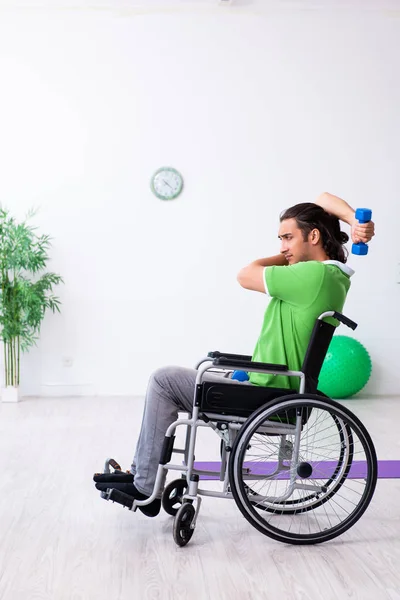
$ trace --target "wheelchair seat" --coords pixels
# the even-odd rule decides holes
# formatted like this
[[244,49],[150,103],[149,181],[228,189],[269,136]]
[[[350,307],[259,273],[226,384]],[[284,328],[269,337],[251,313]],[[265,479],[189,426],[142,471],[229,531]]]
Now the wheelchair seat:
[[298,390],[247,385],[209,382],[205,381],[202,385],[202,392],[199,409],[203,413],[243,417],[247,418],[256,410],[270,401],[280,397],[298,393]]

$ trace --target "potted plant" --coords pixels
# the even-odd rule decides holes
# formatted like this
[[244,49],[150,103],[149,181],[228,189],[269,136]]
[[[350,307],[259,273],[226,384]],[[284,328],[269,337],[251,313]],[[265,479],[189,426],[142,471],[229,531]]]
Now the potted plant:
[[59,275],[49,272],[42,273],[49,259],[48,252],[51,245],[49,236],[36,234],[36,229],[27,223],[33,215],[32,211],[25,221],[18,223],[5,208],[0,209],[0,338],[3,342],[4,350],[4,381],[5,385],[2,389],[2,401],[19,401],[20,367],[20,355],[37,342],[41,324],[47,309],[59,312],[60,301],[53,293],[53,287],[63,281]]

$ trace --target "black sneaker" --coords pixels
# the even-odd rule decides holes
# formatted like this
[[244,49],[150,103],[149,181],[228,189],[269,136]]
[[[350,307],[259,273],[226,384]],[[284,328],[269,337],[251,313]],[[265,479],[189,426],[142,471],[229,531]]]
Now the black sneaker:
[[[143,494],[137,490],[133,483],[122,483],[98,482],[95,487],[100,491],[104,492],[110,489],[114,489],[120,491],[136,500],[144,500],[150,497]],[[156,499],[147,505],[138,507],[142,513],[149,517],[154,517],[159,514],[161,507],[161,499]],[[117,496],[114,498],[109,498],[126,506],[125,502],[120,502]]]
[[93,477],[93,481],[97,483],[133,483],[135,477],[131,473],[127,472],[119,471],[115,471],[111,473],[95,473]]

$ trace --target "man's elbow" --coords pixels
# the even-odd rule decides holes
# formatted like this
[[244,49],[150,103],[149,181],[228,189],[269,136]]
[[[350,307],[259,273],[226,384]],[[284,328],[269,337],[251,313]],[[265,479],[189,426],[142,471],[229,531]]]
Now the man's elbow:
[[237,280],[241,287],[248,289],[249,279],[247,275],[246,268],[244,268],[240,270],[237,276]]

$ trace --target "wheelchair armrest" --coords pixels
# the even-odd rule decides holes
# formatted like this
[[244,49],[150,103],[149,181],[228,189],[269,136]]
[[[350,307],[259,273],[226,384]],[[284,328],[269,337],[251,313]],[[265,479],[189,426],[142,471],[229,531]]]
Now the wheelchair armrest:
[[253,356],[236,354],[224,353],[218,351],[208,352],[207,357],[210,358],[216,359],[222,357],[229,359],[251,361],[252,357]]
[[272,371],[285,372],[289,370],[287,365],[274,364],[257,362],[253,362],[249,360],[245,360],[239,359],[229,358],[229,355],[221,355],[213,360],[213,365],[220,367],[233,367],[239,369],[245,370],[250,372],[255,369],[260,370]]

